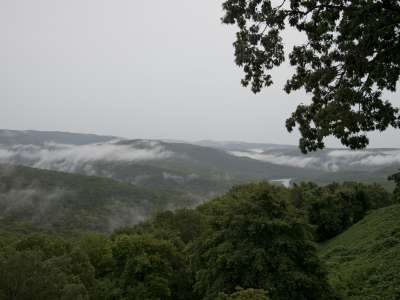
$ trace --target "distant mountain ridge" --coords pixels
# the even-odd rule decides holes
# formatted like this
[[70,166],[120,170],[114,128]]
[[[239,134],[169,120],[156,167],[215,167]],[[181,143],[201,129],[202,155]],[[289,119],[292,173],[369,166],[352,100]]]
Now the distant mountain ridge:
[[233,184],[261,180],[286,180],[286,182],[311,181],[326,183],[334,181],[355,180],[388,184],[386,178],[400,167],[400,149],[371,149],[363,151],[353,151],[342,149],[327,149],[306,155],[301,154],[297,146],[262,143],[200,141],[191,143],[170,140],[168,141],[135,139],[131,140],[112,136],[58,132],[0,130],[0,163],[9,163],[29,166],[37,168],[107,177],[142,186],[182,190],[193,193],[201,198],[223,193]]
[[[21,164],[41,168],[65,171],[75,171],[69,167],[68,162],[85,165],[89,162],[94,164],[100,163],[104,166],[104,162],[117,164],[122,162],[126,165],[135,164],[146,165],[172,171],[178,175],[198,173],[210,176],[214,175],[218,177],[230,176],[245,179],[271,179],[288,175],[299,176],[305,171],[295,167],[285,166],[234,156],[221,149],[214,148],[179,142],[165,142],[154,140],[133,140],[123,139],[115,140],[115,137],[106,137],[81,134],[59,133],[45,133],[33,131],[19,133],[13,130],[13,138],[0,134],[0,141],[3,157],[15,164]],[[23,143],[20,143],[20,137],[24,137]],[[309,171],[315,175],[319,172]]]
[[232,142],[233,141],[225,142],[201,141],[196,144],[206,145],[223,150],[235,156],[251,158],[255,160],[288,166],[313,169],[330,172],[373,172],[388,168],[395,170],[400,166],[400,149],[396,148],[370,148],[363,150],[351,150],[344,148],[328,148],[304,155],[297,146],[262,143]]
[[17,144],[30,145],[40,145],[51,142],[63,144],[80,145],[95,143],[107,142],[113,140],[120,139],[113,136],[106,136],[91,134],[72,133],[66,132],[54,131],[18,130],[0,129],[0,144],[5,145],[13,145]]
[[222,141],[204,140],[193,142],[193,144],[209,147],[221,149],[229,151],[238,150],[263,149],[261,150],[270,149],[298,149],[297,145],[278,144],[272,143],[256,143],[252,142],[230,141]]

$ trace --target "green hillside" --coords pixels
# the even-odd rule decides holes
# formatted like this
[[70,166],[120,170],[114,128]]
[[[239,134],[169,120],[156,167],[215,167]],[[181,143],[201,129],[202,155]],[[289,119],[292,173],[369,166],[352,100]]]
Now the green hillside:
[[344,299],[359,300],[378,300],[400,299],[400,205],[395,205],[377,210],[372,212],[361,221],[340,235],[323,245],[320,250],[320,256],[326,263],[329,269],[329,279],[332,285],[342,294]]
[[106,178],[35,169],[27,167],[17,166],[12,167],[2,165],[0,169],[0,221],[4,224],[9,224],[15,222],[27,222],[42,228],[54,229],[60,231],[77,230],[94,230],[104,232],[109,232],[121,226],[131,225],[141,221],[157,210],[193,206],[197,199],[188,194],[170,190],[140,187]]

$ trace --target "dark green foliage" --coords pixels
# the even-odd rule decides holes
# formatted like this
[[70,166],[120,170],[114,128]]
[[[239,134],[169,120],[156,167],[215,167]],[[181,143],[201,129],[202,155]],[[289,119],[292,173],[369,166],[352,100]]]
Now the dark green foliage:
[[388,179],[395,182],[396,186],[394,191],[393,192],[393,198],[394,202],[399,203],[400,203],[400,172],[395,174],[394,174],[390,176],[389,177]]
[[22,237],[15,244],[15,249],[18,251],[40,251],[45,258],[49,258],[57,256],[61,256],[65,254],[71,250],[71,245],[61,238],[56,236],[50,236],[42,234],[33,234]]
[[215,299],[220,292],[233,293],[236,287],[263,289],[269,293],[271,299],[332,299],[333,297],[325,279],[325,274],[318,259],[306,225],[297,217],[295,210],[287,200],[287,189],[267,184],[255,184],[235,188],[225,196],[205,204],[200,210],[207,215],[210,228],[193,245],[192,250],[196,273],[196,279],[195,290],[205,299]]
[[[139,224],[133,229],[137,232],[151,232],[156,235],[168,238],[176,238],[185,244],[190,242],[199,237],[206,227],[204,215],[199,212],[199,211],[191,209],[180,209],[173,212],[171,211],[166,211],[156,214],[150,221]],[[127,229],[122,229],[116,232],[123,232]]]
[[175,212],[168,211],[159,213],[149,220],[143,223],[130,228],[123,228],[117,231],[113,236],[116,241],[122,236],[143,236],[150,238],[154,241],[163,241],[168,243],[176,253],[175,261],[173,265],[173,273],[168,279],[171,295],[171,299],[196,299],[193,294],[192,289],[194,278],[188,251],[186,249],[187,245],[197,239],[203,232],[206,225],[204,220],[204,216],[195,210],[182,209]]
[[95,284],[94,269],[91,265],[86,254],[77,248],[73,248],[64,241],[59,239],[46,236],[30,236],[19,241],[15,244],[2,249],[0,249],[0,299],[27,299],[31,300],[36,299],[40,300],[47,299],[88,299],[90,294],[93,289]]
[[113,257],[112,248],[112,243],[109,238],[103,235],[93,233],[84,235],[80,240],[79,245],[80,249],[85,252],[88,257],[90,262],[95,269],[95,278],[102,278],[110,274],[115,266],[115,261]]
[[56,236],[34,234],[18,239],[13,243],[0,249],[0,299],[131,299],[190,299],[190,275],[182,249],[178,249],[171,241],[155,238],[148,234],[117,235],[113,240],[97,234],[89,234],[82,237],[77,240],[63,239]]
[[310,182],[300,182],[299,184],[295,183],[290,191],[290,195],[291,203],[298,209],[303,210],[307,210],[310,206],[310,204],[316,201],[317,201],[320,196],[320,188],[317,184]]
[[113,256],[115,260],[116,266],[112,276],[113,279],[117,278],[116,283],[122,292],[122,296],[128,299],[186,299],[190,298],[190,273],[182,250],[175,245],[173,241],[157,238],[149,234],[133,234],[129,235],[123,234],[117,235],[113,244]]
[[[348,232],[356,232],[350,237],[340,236],[322,246],[321,256],[330,264],[329,284],[324,264],[317,255],[312,233],[328,229],[333,224],[340,224],[337,234],[358,220],[362,219],[368,211],[391,203],[389,195],[380,186],[349,183],[328,185],[323,188],[311,183],[301,183],[290,189],[266,183],[260,183],[234,187],[225,195],[210,201],[194,209],[160,212],[145,222],[117,230],[110,236],[88,232],[73,235],[57,232],[29,234],[34,228],[29,227],[24,231],[23,224],[15,223],[17,235],[2,233],[13,226],[9,224],[0,231],[0,299],[74,299],[117,300],[121,299],[174,300],[244,300],[339,299],[332,285],[343,294],[344,299],[376,299],[380,293],[388,299],[396,299],[399,266],[397,262],[399,240],[397,206],[389,207],[373,219],[369,216],[350,228]],[[307,220],[313,220],[313,227],[307,224]]]
[[218,296],[217,300],[267,300],[271,299],[267,296],[267,294],[264,290],[254,289],[250,288],[245,290],[238,288],[237,291],[229,295],[227,295],[223,293]]
[[170,287],[170,282],[173,277],[174,263],[179,260],[177,251],[169,241],[158,240],[146,235],[119,235],[113,245],[113,255],[116,261],[116,275],[120,278],[119,285],[124,292],[123,297],[130,299],[174,299]]
[[39,228],[61,231],[88,230],[109,233],[121,226],[132,225],[139,222],[156,211],[172,206],[183,207],[192,205],[185,195],[179,192],[168,190],[160,190],[140,187],[106,178],[43,170],[19,166],[0,166],[0,220],[7,224],[23,221],[31,223]]
[[366,132],[376,130],[382,131],[391,126],[396,128],[400,127],[400,119],[399,110],[383,99],[382,91],[395,91],[400,73],[400,45],[399,41],[400,9],[400,1],[338,0],[319,1],[313,0],[303,1],[295,0],[275,2],[268,0],[226,0],[223,5],[225,13],[222,21],[227,24],[236,24],[239,28],[234,45],[235,49],[236,63],[244,69],[245,76],[241,83],[245,86],[250,84],[253,92],[259,92],[263,87],[273,84],[269,71],[284,61],[284,43],[281,36],[282,31],[289,27],[305,34],[307,40],[304,44],[296,45],[289,55],[291,65],[296,67],[295,74],[286,82],[285,91],[289,93],[303,88],[308,93],[312,93],[311,104],[300,104],[285,124],[290,132],[297,124],[302,136],[299,145],[303,152],[314,151],[324,147],[324,138],[331,135],[340,139],[341,143],[353,149],[366,147],[369,142]]
[[319,253],[321,258],[326,262],[329,269],[329,280],[336,290],[342,294],[344,299],[353,300],[373,300],[377,299],[387,300],[400,299],[400,206],[396,205],[374,211],[358,223],[353,226],[343,233],[333,239],[322,245]]
[[310,223],[315,226],[316,237],[320,242],[331,238],[339,234],[363,218],[371,210],[391,205],[393,203],[389,193],[383,188],[377,184],[368,185],[357,183],[332,184],[322,187],[317,186],[311,183],[303,183],[299,185],[295,185],[291,192],[291,197],[293,202],[296,206],[304,211],[306,217]]

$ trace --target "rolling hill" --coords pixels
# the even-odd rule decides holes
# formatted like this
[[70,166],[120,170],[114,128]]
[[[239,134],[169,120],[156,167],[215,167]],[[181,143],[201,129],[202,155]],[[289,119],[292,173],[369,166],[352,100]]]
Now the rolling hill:
[[328,149],[306,155],[301,154],[296,146],[255,143],[202,141],[193,144],[174,141],[140,140],[117,139],[111,136],[102,136],[72,133],[0,130],[0,162],[43,169],[105,177],[127,182],[142,187],[170,189],[192,194],[202,199],[206,199],[225,192],[234,184],[262,180],[286,180],[285,182],[313,181],[323,184],[339,181],[347,181],[378,182],[390,188],[394,186],[387,182],[388,175],[393,174],[400,166],[400,151],[396,149],[373,149],[362,151],[351,151],[340,149]]
[[[88,175],[92,175],[111,178],[140,186],[173,189],[191,193],[205,199],[227,191],[234,184],[257,180],[274,180],[284,178],[310,179],[320,177],[324,172],[318,170],[288,166],[260,161],[245,157],[238,157],[220,149],[178,142],[166,142],[151,140],[111,140],[111,137],[97,137],[65,133],[65,141],[59,133],[15,132],[4,134],[0,134],[0,163],[5,163],[28,166],[36,168]],[[101,138],[106,141],[96,142],[91,141]],[[22,141],[20,136],[25,137]]]
[[156,211],[166,209],[170,209],[193,206],[199,200],[190,195],[177,191],[140,187],[106,178],[35,169],[31,167],[0,165],[0,224],[6,224],[24,222],[41,228],[59,231],[84,230],[90,230],[104,232],[109,232],[119,227],[138,223]]
[[400,205],[396,205],[380,209],[372,212],[360,222],[354,225],[342,234],[322,245],[320,252],[320,256],[327,264],[329,271],[329,278],[333,286],[342,294],[344,299],[352,300],[399,299],[400,293]]

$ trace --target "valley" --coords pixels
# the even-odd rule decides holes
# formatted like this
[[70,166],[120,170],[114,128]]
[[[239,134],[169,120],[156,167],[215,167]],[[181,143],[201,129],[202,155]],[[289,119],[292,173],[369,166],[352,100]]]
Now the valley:
[[[77,281],[82,288],[73,293],[93,299],[120,299],[139,296],[151,299],[215,299],[221,289],[220,279],[229,278],[233,282],[257,281],[270,276],[275,279],[259,281],[265,290],[244,290],[243,293],[271,294],[274,299],[292,299],[316,293],[332,300],[391,299],[397,295],[399,243],[398,238],[398,192],[392,192],[396,184],[386,179],[399,168],[398,149],[374,149],[352,152],[341,149],[329,149],[307,156],[302,155],[294,146],[232,142],[193,142],[129,139],[72,133],[0,130],[0,267],[8,272],[0,276],[0,299],[9,287],[9,279],[24,284],[38,278],[32,268],[38,268],[43,280],[60,275],[62,287],[40,289],[66,298],[66,287]],[[299,280],[297,292],[285,298],[286,284],[281,287],[281,278],[307,278],[306,283]],[[290,273],[274,268],[254,272],[251,261],[261,261],[262,265],[277,264],[290,269]],[[127,275],[136,256],[144,262],[134,261],[135,268],[144,263],[146,277]],[[37,281],[31,286],[17,288],[19,300],[24,291],[30,294],[41,285]],[[12,271],[14,262],[19,264],[18,269],[25,270],[22,278]],[[83,264],[77,269],[66,268],[64,261]],[[293,253],[281,244],[282,236],[289,247],[298,249]],[[162,290],[152,287],[158,279]],[[232,262],[232,274],[224,266]],[[215,250],[223,261],[215,259]],[[45,299],[54,299],[51,293]]]

